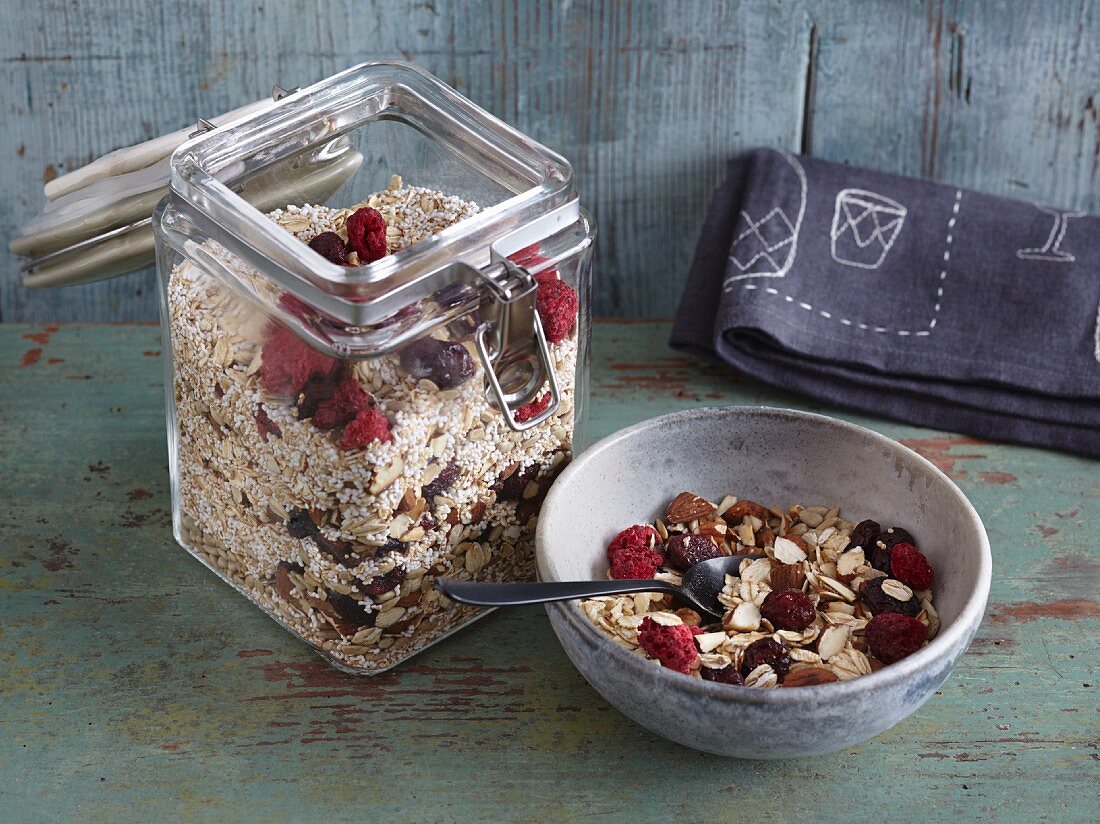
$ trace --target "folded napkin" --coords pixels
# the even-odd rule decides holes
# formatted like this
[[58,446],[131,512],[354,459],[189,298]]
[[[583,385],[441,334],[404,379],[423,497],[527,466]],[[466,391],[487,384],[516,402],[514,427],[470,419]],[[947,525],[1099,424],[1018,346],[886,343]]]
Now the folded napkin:
[[1100,217],[987,195],[940,184],[854,168],[772,150],[761,150],[731,162],[727,179],[714,193],[669,342],[675,347],[714,356],[761,380],[832,402],[919,425],[1100,456]]

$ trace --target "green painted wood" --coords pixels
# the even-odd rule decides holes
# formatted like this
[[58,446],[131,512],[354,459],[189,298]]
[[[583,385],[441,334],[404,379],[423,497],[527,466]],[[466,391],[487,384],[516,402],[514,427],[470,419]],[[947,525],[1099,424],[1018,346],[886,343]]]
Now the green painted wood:
[[[990,528],[995,579],[988,614],[976,640],[940,693],[916,714],[878,738],[829,759],[768,763],[734,762],[687,751],[636,726],[607,705],[569,665],[538,607],[496,613],[383,677],[357,678],[334,671],[173,544],[170,531],[158,329],[151,326],[0,326],[0,775],[0,821],[246,820],[558,820],[589,816],[609,821],[729,821],[749,815],[779,821],[1094,820],[1100,764],[1097,683],[1100,481],[1097,462],[1026,448],[1000,445],[839,413],[920,449],[956,479]],[[597,324],[591,421],[596,436],[661,412],[714,403],[779,404],[836,413],[666,350],[666,323]]]
[[[365,59],[399,58],[417,61],[487,108],[565,154],[575,163],[582,196],[600,224],[595,309],[599,315],[667,315],[677,299],[709,194],[730,156],[756,145],[782,146],[830,158],[1093,211],[1100,209],[1100,50],[1094,47],[1100,19],[1097,0],[908,0],[790,0],[643,0],[615,4],[588,0],[550,5],[522,0],[362,0],[315,4],[302,0],[270,0],[260,3],[43,0],[27,7],[17,0],[0,0],[0,39],[0,231],[5,237],[39,208],[43,176],[70,170],[103,153],[263,96],[274,83],[305,84]],[[25,291],[10,274],[0,281],[0,321],[152,320],[157,311],[151,272],[100,284],[55,291]],[[2,271],[15,272],[15,260],[0,250]]]

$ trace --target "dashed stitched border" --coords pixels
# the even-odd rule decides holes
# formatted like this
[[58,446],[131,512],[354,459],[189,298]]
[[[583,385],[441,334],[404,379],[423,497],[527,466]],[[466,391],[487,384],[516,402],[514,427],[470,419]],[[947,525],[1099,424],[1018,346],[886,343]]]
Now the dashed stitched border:
[[[905,337],[910,336],[922,337],[931,335],[936,326],[944,292],[944,286],[947,276],[953,238],[953,231],[960,208],[962,189],[957,189],[950,219],[947,224],[947,230],[943,255],[943,266],[940,271],[933,314],[927,329],[917,330],[893,330],[888,327],[868,324],[837,316],[830,312],[801,301],[772,287],[765,287],[752,283],[744,284],[742,288],[746,290],[760,290],[767,294],[782,297],[786,302],[794,304],[809,312],[817,312],[821,317],[838,322],[845,326],[878,333],[890,333]],[[732,291],[733,286],[728,286],[725,291]]]

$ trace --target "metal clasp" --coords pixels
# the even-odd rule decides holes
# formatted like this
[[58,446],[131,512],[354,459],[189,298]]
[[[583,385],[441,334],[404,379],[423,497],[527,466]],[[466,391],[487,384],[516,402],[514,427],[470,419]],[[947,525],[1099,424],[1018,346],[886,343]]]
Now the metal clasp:
[[[495,298],[488,311],[496,310],[496,317],[482,322],[477,329],[475,341],[492,393],[509,427],[518,432],[535,427],[555,414],[560,404],[560,392],[548,344],[536,308],[537,282],[527,270],[506,259],[501,259],[478,271],[489,286]],[[522,423],[516,419],[515,412],[523,405],[535,399],[544,382],[549,382],[550,402],[546,409]]]

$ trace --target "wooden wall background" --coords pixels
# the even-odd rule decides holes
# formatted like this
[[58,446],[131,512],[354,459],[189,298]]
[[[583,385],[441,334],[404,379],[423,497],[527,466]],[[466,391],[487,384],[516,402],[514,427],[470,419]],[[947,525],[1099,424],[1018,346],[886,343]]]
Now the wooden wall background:
[[575,165],[583,197],[600,224],[595,312],[604,315],[671,315],[708,198],[729,156],[754,145],[780,146],[838,160],[1069,207],[1100,211],[1100,15],[1097,0],[973,1],[840,0],[551,2],[436,0],[348,0],[317,4],[301,0],[182,0],[176,3],[141,0],[0,0],[0,229],[5,237],[0,285],[0,321],[152,320],[158,315],[151,272],[99,284],[51,291],[23,290],[5,239],[40,206],[42,179],[76,167],[103,153],[188,124],[198,115],[221,112],[267,93],[273,83],[303,85],[365,59],[400,58],[420,63],[490,110],[568,156]]

